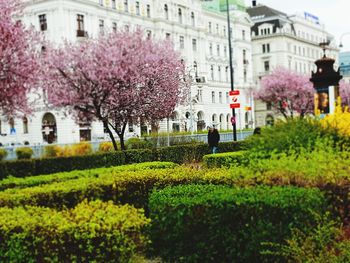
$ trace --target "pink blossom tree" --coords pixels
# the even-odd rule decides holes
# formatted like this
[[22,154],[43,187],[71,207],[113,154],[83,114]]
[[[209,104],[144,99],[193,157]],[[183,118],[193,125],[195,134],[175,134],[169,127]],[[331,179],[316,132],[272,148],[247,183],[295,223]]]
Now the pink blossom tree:
[[339,91],[343,106],[347,106],[350,107],[350,83],[343,80],[339,82]]
[[293,117],[295,112],[299,113],[300,117],[304,117],[308,113],[313,113],[314,95],[314,91],[312,83],[309,80],[308,76],[299,74],[288,70],[279,66],[269,75],[263,78],[261,83],[262,85],[261,89],[255,94],[255,98],[267,103],[271,103],[277,112],[281,113],[286,118]]
[[19,15],[22,9],[19,1],[0,0],[0,114],[4,114],[10,116],[21,112],[28,113],[30,109],[27,96],[29,91],[37,86],[38,80],[38,73],[39,63],[37,50],[40,50],[40,40],[37,34],[31,29],[26,29],[20,21],[15,21],[15,17]]
[[125,130],[128,123],[155,122],[169,116],[173,111],[183,93],[182,78],[184,74],[184,68],[179,55],[174,50],[171,43],[162,41],[156,43],[149,39],[145,39],[141,31],[135,32],[119,32],[101,36],[96,39],[89,39],[77,45],[66,44],[64,48],[55,50],[48,50],[47,57],[45,89],[48,93],[49,102],[56,106],[66,106],[71,108],[76,117],[92,120],[98,120],[102,122],[110,137],[116,150],[117,146],[113,133],[113,129],[118,135],[121,143],[121,148],[125,150],[124,139]]

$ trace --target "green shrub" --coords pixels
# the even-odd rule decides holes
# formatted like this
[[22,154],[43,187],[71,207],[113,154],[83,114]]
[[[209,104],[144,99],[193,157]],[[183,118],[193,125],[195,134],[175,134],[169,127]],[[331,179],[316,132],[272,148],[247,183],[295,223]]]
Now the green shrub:
[[150,161],[156,160],[156,152],[151,149],[141,149],[137,150],[132,150],[124,151],[125,157],[125,162],[130,164],[133,163],[152,162]]
[[144,163],[125,165],[108,168],[97,168],[89,170],[85,170],[65,172],[58,173],[46,175],[29,176],[24,178],[12,177],[7,178],[0,181],[0,192],[6,189],[15,188],[23,188],[37,186],[47,184],[60,182],[64,182],[69,180],[83,178],[92,178],[97,177],[101,174],[112,173],[114,174],[119,172],[132,171],[141,171],[149,169],[168,169],[177,167],[179,165],[169,162],[144,162]]
[[18,147],[20,148],[16,148],[16,153],[17,159],[21,160],[22,159],[31,159],[32,156],[34,152],[33,152],[32,148],[28,147]]
[[238,151],[236,152],[229,152],[225,153],[211,154],[203,156],[203,163],[204,163],[206,167],[210,168],[219,167],[228,167],[247,164],[248,160],[246,156],[246,151]]
[[245,149],[249,149],[249,152],[253,155],[258,155],[258,158],[264,157],[265,158],[270,156],[272,152],[279,153],[298,152],[302,149],[309,149],[311,152],[315,147],[317,141],[321,138],[330,138],[332,141],[337,142],[342,140],[341,138],[334,129],[326,129],[322,127],[318,121],[312,119],[302,118],[304,119],[296,118],[294,119],[289,119],[283,122],[281,121],[271,127],[266,127],[261,130],[261,134],[251,136],[244,141],[244,145]]
[[52,209],[36,207],[21,207],[13,209],[5,208],[0,208],[0,262],[129,262],[135,254],[141,251],[148,243],[147,238],[142,234],[142,230],[149,224],[149,220],[145,218],[142,211],[127,205],[118,207],[109,202],[94,201],[89,203],[85,201],[72,209],[58,212]]
[[143,149],[152,148],[152,143],[149,141],[138,138],[131,138],[126,141],[125,145],[128,150],[135,149]]
[[264,245],[267,249],[263,252],[267,255],[275,255],[282,256],[286,262],[309,262],[332,263],[341,263],[350,262],[350,240],[346,237],[344,229],[341,228],[339,222],[335,221],[330,218],[328,213],[317,218],[317,225],[314,227],[310,227],[311,231],[303,231],[299,229],[292,229],[292,235],[284,244],[266,243]]
[[323,213],[326,205],[326,200],[318,189],[305,189],[290,187],[274,187],[232,188],[225,186],[203,185],[188,185],[184,186],[170,187],[152,193],[149,203],[151,223],[150,233],[155,253],[161,256],[164,261],[171,262],[280,262],[280,258],[276,257],[272,259],[260,254],[262,250],[261,242],[281,242],[290,236],[292,227],[302,227],[308,224],[315,225],[315,219],[314,212]]
[[1,161],[6,158],[7,154],[7,151],[5,149],[1,149],[0,147],[0,161]]

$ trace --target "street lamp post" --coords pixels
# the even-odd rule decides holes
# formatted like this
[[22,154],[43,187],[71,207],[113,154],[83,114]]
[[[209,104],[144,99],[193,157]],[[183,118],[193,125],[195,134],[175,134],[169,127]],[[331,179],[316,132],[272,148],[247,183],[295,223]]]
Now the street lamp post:
[[343,48],[342,39],[345,35],[349,34],[350,36],[350,32],[347,32],[343,33],[340,37],[340,39],[339,48]]
[[[234,91],[234,71],[232,61],[232,52],[231,33],[230,14],[229,6],[229,2],[230,1],[226,0],[227,14],[228,33],[229,50],[229,54],[230,72],[230,77],[231,87],[231,91]],[[232,115],[233,119],[232,123],[233,127],[233,137],[234,141],[237,141],[237,134],[236,117],[235,108],[232,108]]]

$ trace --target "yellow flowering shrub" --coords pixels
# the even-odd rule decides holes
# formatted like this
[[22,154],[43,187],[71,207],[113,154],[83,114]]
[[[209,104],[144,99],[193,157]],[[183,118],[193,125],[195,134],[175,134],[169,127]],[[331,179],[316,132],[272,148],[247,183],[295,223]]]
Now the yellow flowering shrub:
[[340,98],[339,98],[336,106],[334,114],[329,114],[325,116],[326,117],[320,120],[322,125],[326,128],[331,127],[331,128],[335,128],[340,134],[346,136],[350,136],[350,113],[348,107],[342,107]]

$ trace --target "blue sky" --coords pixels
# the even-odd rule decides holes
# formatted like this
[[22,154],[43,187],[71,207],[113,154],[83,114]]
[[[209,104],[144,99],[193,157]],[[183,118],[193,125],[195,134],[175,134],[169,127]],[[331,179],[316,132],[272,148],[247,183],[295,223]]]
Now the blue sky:
[[[257,0],[257,3],[264,4],[271,7],[288,14],[302,13],[307,12],[319,17],[320,21],[325,24],[326,30],[327,31],[334,35],[336,41],[339,45],[340,37],[344,46],[340,51],[350,51],[350,0],[281,0]],[[245,0],[247,6],[251,6],[252,1],[248,0]],[[342,34],[344,34],[342,38]]]

